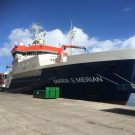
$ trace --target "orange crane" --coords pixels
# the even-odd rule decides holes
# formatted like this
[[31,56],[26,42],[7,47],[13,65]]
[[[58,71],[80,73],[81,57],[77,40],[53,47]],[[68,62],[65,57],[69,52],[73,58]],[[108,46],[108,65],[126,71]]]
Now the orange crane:
[[86,50],[86,47],[82,46],[70,45],[62,45],[61,47],[61,51],[66,50],[64,49],[71,48],[82,49]]
[[56,60],[56,62],[61,62],[62,59],[61,58],[63,51],[64,50],[68,49],[66,48],[71,48],[82,49],[86,50],[86,47],[85,46],[81,46],[71,45],[62,45],[59,52],[58,51],[58,56]]

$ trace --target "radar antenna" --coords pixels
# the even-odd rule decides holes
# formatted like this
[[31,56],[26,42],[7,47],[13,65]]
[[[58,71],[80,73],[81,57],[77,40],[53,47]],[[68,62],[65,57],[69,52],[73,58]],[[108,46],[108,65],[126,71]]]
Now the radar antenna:
[[43,39],[45,36],[47,34],[43,32],[43,27],[41,25],[34,23],[32,24],[30,29],[33,35],[34,42],[32,43],[37,44],[41,44],[42,43],[43,45],[44,41]]

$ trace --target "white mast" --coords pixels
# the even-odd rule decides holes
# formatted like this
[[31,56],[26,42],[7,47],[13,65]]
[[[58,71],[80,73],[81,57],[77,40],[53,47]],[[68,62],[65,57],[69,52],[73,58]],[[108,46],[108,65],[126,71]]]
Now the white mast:
[[44,43],[44,39],[43,39],[45,36],[47,34],[43,32],[43,27],[38,24],[34,23],[31,25],[31,29],[30,29],[33,35],[34,42],[32,43],[37,44],[43,44]]
[[[70,42],[70,46],[71,45],[73,44],[73,40],[75,36],[75,32],[77,32],[73,30],[72,19],[70,25],[69,37],[70,39],[69,38]],[[72,47],[70,50],[70,56],[72,53]]]

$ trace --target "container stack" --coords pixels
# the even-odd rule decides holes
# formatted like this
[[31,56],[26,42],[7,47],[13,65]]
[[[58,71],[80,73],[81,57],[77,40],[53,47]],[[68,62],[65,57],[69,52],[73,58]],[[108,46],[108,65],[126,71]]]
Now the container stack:
[[45,87],[45,89],[43,90],[34,90],[33,92],[33,96],[34,98],[47,99],[53,99],[61,97],[60,96],[60,88],[58,87]]

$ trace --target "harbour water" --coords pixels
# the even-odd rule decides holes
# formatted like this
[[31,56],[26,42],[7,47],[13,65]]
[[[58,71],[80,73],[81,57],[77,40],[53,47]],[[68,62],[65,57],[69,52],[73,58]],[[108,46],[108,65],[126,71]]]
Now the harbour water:
[[127,105],[131,106],[135,106],[135,93],[132,93],[128,101]]

